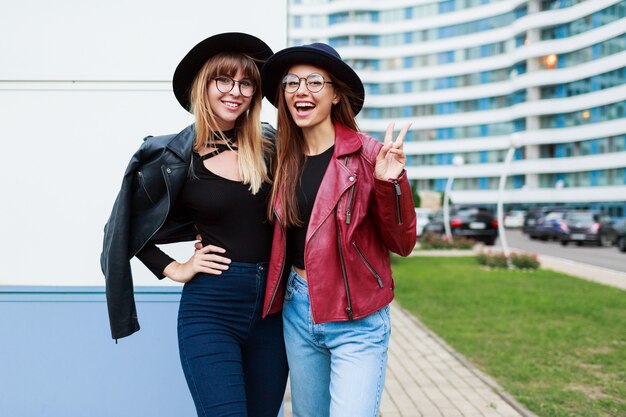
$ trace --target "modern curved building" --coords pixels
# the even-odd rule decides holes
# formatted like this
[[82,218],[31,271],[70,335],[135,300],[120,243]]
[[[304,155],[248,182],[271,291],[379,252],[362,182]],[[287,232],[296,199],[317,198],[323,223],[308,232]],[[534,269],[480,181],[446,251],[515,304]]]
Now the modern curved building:
[[[288,43],[292,45],[322,41],[332,44],[364,80],[367,93],[365,105],[358,119],[361,129],[381,139],[389,121],[413,123],[406,147],[409,159],[407,171],[418,190],[443,191],[449,178],[455,178],[452,199],[455,203],[496,204],[501,174],[508,175],[503,199],[508,208],[547,204],[565,204],[582,208],[601,209],[616,217],[626,216],[626,23],[626,1],[622,0],[324,0],[289,0]],[[511,147],[512,162],[508,163],[506,157]]]

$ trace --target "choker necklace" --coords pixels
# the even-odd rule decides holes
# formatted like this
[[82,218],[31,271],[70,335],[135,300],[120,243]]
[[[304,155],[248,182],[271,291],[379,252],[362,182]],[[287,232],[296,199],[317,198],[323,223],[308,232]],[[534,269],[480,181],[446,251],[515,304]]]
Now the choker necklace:
[[234,151],[239,150],[235,143],[235,129],[230,130],[224,131],[222,132],[225,138],[214,132],[213,137],[214,140],[223,142],[226,141],[226,143],[217,143],[207,144],[206,147],[212,147],[216,149],[200,157],[203,161],[217,155],[225,151],[233,150]]

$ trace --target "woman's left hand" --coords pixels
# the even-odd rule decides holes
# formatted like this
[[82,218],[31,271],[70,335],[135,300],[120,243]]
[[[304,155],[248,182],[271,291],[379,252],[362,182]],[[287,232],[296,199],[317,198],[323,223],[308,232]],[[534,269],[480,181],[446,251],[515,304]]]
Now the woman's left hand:
[[392,140],[393,136],[394,123],[390,123],[387,128],[383,146],[376,158],[375,175],[376,178],[382,180],[394,179],[400,176],[406,164],[407,159],[403,149],[403,142],[407,132],[412,123],[409,123],[402,128],[395,141]]

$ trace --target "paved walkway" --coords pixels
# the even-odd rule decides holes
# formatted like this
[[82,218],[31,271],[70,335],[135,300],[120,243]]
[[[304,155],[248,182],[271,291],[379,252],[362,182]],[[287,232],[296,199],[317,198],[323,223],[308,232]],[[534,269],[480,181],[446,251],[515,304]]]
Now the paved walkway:
[[625,290],[626,290],[626,273],[570,260],[546,255],[539,255],[539,260],[542,268],[549,269],[575,276],[579,278],[588,280]]
[[[476,369],[419,321],[401,308],[394,302],[391,309],[392,323],[392,330],[385,387],[383,394],[380,411],[381,417],[524,417],[535,416],[518,404],[493,381]],[[284,413],[284,417],[292,417],[290,395],[287,390]]]

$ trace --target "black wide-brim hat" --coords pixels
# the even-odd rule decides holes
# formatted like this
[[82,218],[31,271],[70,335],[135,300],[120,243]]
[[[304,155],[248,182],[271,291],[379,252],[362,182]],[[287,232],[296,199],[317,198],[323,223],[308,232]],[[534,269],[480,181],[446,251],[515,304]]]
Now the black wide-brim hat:
[[363,83],[354,70],[342,60],[338,52],[329,45],[321,43],[312,43],[314,44],[291,47],[278,51],[268,59],[262,69],[262,87],[264,96],[277,108],[277,92],[281,88],[282,78],[286,70],[294,65],[301,64],[312,65],[323,69],[336,78],[348,85],[356,97],[350,100],[350,104],[355,115],[359,113],[362,108],[365,95]]
[[233,52],[246,54],[255,60],[260,71],[263,64],[272,54],[272,50],[265,42],[258,38],[248,34],[237,32],[228,32],[215,35],[205,39],[192,48],[185,56],[178,65],[174,73],[173,80],[173,91],[179,103],[188,111],[190,111],[190,93],[191,87],[196,76],[208,59],[221,52]]

